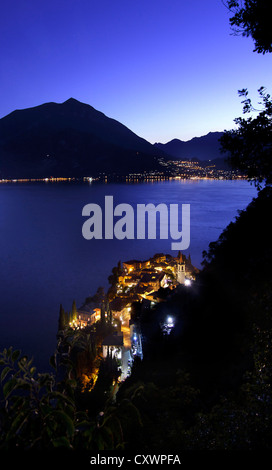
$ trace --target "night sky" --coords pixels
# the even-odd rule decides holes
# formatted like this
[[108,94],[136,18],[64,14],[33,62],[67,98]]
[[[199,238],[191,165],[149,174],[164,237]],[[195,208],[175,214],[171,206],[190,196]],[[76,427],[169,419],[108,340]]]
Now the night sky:
[[1,92],[0,118],[17,109],[30,107],[53,101],[60,103],[72,97],[91,105],[108,116],[117,119],[139,135],[153,143],[157,141],[166,142],[174,138],[185,140],[214,131],[220,131],[234,127],[233,119],[242,114],[242,106],[236,90],[247,87],[252,98],[257,97],[257,89],[263,85],[272,93],[271,81],[272,63],[270,54],[264,56],[253,52],[254,45],[251,38],[236,37],[230,34],[229,12],[220,0],[138,0],[133,2],[128,0],[2,0],[0,18],[0,88]]

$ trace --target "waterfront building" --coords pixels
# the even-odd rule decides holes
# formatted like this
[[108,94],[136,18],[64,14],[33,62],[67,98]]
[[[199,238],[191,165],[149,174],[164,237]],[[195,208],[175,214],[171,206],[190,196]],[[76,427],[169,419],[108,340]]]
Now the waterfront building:
[[94,304],[94,305],[87,304],[77,310],[77,318],[75,326],[77,326],[81,328],[92,325],[95,322],[100,320],[101,316],[101,309],[99,308]]

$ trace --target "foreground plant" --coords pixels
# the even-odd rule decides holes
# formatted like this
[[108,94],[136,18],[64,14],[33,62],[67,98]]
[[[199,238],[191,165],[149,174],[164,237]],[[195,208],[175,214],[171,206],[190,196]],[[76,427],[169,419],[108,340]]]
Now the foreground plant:
[[123,445],[123,436],[118,417],[118,411],[111,407],[105,410],[99,415],[99,419],[90,418],[86,412],[79,409],[76,404],[75,395],[78,383],[68,376],[61,381],[57,381],[55,373],[38,373],[30,360],[19,351],[11,347],[0,353],[0,366],[2,366],[1,378],[0,427],[0,450],[22,449],[21,450],[62,448],[76,450],[100,450],[113,449]]

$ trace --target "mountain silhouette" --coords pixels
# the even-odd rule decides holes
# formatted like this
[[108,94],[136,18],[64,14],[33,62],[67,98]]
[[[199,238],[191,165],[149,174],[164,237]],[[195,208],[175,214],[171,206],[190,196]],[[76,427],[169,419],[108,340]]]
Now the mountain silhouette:
[[121,123],[105,115],[91,106],[71,98],[63,103],[46,103],[36,107],[14,111],[0,120],[0,178],[33,178],[53,176],[75,177],[86,176],[95,176],[102,172],[123,175],[133,172],[153,170],[160,167],[157,158],[164,153],[159,149],[134,133]]
[[155,143],[154,146],[175,158],[180,159],[196,159],[200,161],[207,160],[213,160],[221,158],[221,159],[226,157],[220,153],[220,148],[219,139],[223,134],[223,132],[211,132],[206,135],[201,137],[196,137],[188,141],[182,141],[178,139],[174,139],[169,142],[165,144],[159,143]]

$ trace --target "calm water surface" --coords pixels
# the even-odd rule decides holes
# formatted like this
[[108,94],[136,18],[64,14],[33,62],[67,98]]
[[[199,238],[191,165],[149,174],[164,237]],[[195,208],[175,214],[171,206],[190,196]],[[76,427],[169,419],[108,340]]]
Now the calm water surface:
[[107,277],[120,260],[124,261],[133,258],[146,259],[158,252],[171,253],[171,240],[85,240],[82,236],[82,225],[85,219],[81,216],[83,205],[94,202],[104,207],[104,195],[114,195],[114,205],[124,202],[136,207],[140,203],[191,204],[191,244],[185,254],[190,254],[194,265],[201,268],[202,254],[203,250],[207,250],[210,242],[216,240],[222,231],[237,215],[237,211],[244,209],[256,194],[255,188],[245,181],[188,180],[167,182],[132,184],[87,184],[63,183],[1,184],[0,189],[0,291],[1,295],[0,326],[0,350],[11,345],[34,358],[34,362],[41,370],[49,370],[48,361],[55,348],[59,306],[61,302],[66,310],[70,310],[74,298],[79,308],[87,296],[95,293],[99,286],[108,287]]

